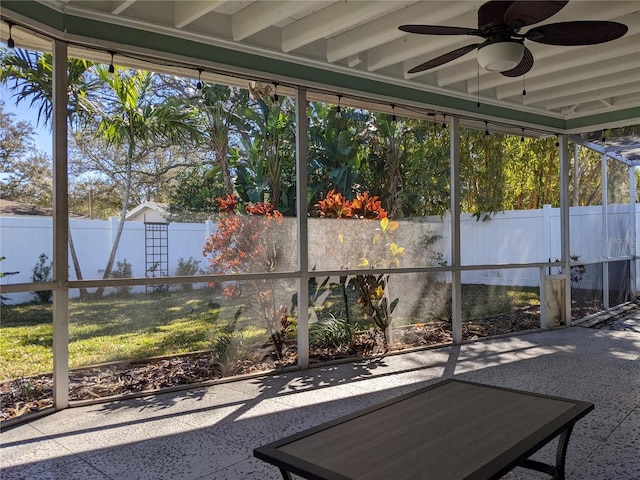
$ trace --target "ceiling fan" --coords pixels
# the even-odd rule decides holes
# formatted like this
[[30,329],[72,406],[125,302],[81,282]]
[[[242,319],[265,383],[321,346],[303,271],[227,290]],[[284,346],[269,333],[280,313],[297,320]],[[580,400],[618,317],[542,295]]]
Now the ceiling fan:
[[551,45],[570,46],[601,44],[622,37],[629,28],[624,24],[608,21],[574,21],[548,24],[532,28],[525,33],[520,33],[521,28],[541,22],[557,14],[569,1],[530,1],[526,0],[506,1],[495,0],[483,4],[478,11],[478,28],[457,27],[433,25],[402,25],[397,27],[404,32],[431,35],[468,35],[482,37],[486,41],[461,47],[410,69],[407,73],[418,73],[450,62],[478,48],[477,58],[479,65],[486,70],[499,72],[506,77],[517,77],[525,74],[532,68],[534,61],[532,53],[524,44],[525,40]]

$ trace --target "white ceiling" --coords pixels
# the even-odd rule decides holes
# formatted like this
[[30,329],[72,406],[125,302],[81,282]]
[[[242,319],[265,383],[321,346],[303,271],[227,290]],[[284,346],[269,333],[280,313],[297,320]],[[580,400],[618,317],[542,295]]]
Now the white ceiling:
[[478,71],[475,51],[443,66],[418,74],[410,75],[406,73],[410,68],[454,49],[477,42],[477,37],[461,36],[432,36],[407,34],[398,30],[398,25],[419,23],[477,28],[478,1],[430,1],[370,0],[312,1],[175,0],[171,1],[130,0],[96,1],[74,0],[40,1],[71,15],[128,26],[139,26],[146,30],[171,36],[197,39],[206,43],[253,53],[336,72],[348,72],[360,78],[377,80],[475,102],[479,93],[480,102],[568,119],[640,107],[640,1],[571,1],[556,15],[537,25],[574,20],[611,20],[626,24],[630,30],[624,37],[606,44],[576,47],[551,46],[525,41],[535,60],[533,68],[525,77],[509,78],[494,72]]

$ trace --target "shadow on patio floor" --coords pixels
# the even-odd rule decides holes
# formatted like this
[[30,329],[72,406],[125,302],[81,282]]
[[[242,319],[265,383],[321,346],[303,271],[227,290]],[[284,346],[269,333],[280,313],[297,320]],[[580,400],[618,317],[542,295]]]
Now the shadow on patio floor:
[[[607,479],[632,480],[640,477],[640,334],[632,330],[610,331],[573,327],[564,329],[529,334],[391,356],[374,360],[329,366],[125,401],[68,409],[1,433],[2,479],[160,479],[281,479],[278,470],[252,456],[252,448],[446,378],[456,377],[461,379],[589,401],[595,404],[595,410],[576,424],[568,452],[567,471],[569,480]],[[517,469],[504,478],[513,479],[546,478]],[[537,453],[536,457],[552,463],[555,444]]]

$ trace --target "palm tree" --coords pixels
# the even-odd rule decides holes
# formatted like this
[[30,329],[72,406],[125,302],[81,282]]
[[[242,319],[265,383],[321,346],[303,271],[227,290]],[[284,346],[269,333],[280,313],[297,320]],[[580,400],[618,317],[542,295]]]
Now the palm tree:
[[294,112],[289,108],[289,101],[286,97],[278,98],[274,97],[256,98],[255,105],[247,105],[239,109],[239,113],[245,120],[243,128],[241,142],[242,149],[238,153],[240,157],[237,168],[238,178],[238,191],[243,200],[254,202],[265,201],[265,194],[269,194],[267,199],[281,211],[290,210],[292,206],[291,185],[286,176],[294,171],[295,152],[292,148],[295,142],[291,135],[293,131]]
[[239,130],[243,120],[238,116],[237,111],[240,106],[246,105],[248,98],[240,92],[231,87],[215,84],[205,84],[201,87],[201,95],[197,100],[197,106],[204,117],[205,127],[208,143],[215,155],[221,170],[226,194],[230,195],[234,193],[234,186],[230,158],[230,135]]
[[[50,127],[53,116],[53,58],[51,53],[44,53],[20,49],[15,49],[12,54],[2,48],[0,52],[0,84],[6,85],[13,94],[16,106],[30,98],[30,106],[38,108],[38,122]],[[98,88],[99,84],[94,80],[88,80],[87,73],[94,63],[87,60],[73,58],[67,58],[68,83],[68,119],[73,122],[78,120],[83,113],[80,107],[81,99],[89,92]],[[69,230],[69,244],[72,262],[77,279],[82,281],[83,277],[75,249],[70,228]],[[83,287],[80,291],[80,297],[85,297],[88,293]]]
[[[202,136],[193,110],[186,109],[173,99],[160,100],[154,93],[155,89],[152,72],[116,68],[114,73],[110,73],[105,65],[95,66],[96,77],[109,88],[108,99],[101,96],[95,99],[87,98],[81,103],[96,123],[95,133],[103,138],[108,145],[122,149],[124,153],[122,164],[125,184],[119,225],[104,272],[103,279],[110,278],[129,206],[132,186],[132,169],[135,163],[144,159],[146,155],[159,146],[177,145],[200,141]],[[96,290],[96,296],[101,296],[104,291],[104,286]]]
[[[49,126],[53,117],[52,107],[53,89],[53,58],[51,53],[45,53],[21,49],[15,49],[13,53],[3,50],[0,54],[0,84],[6,85],[13,94],[16,106],[29,99],[31,108],[38,108],[38,123]],[[80,106],[81,100],[88,92],[95,90],[100,86],[96,79],[91,79],[86,75],[94,63],[87,60],[72,58],[68,58],[68,118],[72,121],[77,120],[82,113]]]
[[308,166],[311,195],[314,199],[322,199],[330,190],[337,190],[350,200],[354,198],[358,184],[362,184],[361,171],[362,163],[365,156],[364,139],[360,132],[366,120],[350,108],[342,107],[339,115],[338,109],[319,102],[314,102],[310,104],[312,122],[309,128],[309,162]]

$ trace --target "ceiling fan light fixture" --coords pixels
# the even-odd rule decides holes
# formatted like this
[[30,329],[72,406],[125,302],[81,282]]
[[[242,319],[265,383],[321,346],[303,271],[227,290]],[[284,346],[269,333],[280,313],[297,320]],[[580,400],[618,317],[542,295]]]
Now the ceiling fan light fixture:
[[478,63],[484,70],[501,72],[510,70],[516,67],[522,61],[524,54],[524,46],[521,42],[507,41],[490,43],[478,49],[477,57]]

